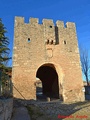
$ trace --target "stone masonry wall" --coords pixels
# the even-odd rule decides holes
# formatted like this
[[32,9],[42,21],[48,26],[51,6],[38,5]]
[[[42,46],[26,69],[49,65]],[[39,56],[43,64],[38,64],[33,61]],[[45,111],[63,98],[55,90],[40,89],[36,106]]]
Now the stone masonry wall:
[[[44,65],[49,66],[50,66],[55,69],[58,75],[59,94],[63,97],[63,101],[83,101],[84,99],[84,94],[82,90],[83,86],[82,75],[81,70],[80,57],[78,48],[78,44],[76,32],[75,23],[69,22],[66,23],[66,27],[64,27],[64,22],[58,20],[54,26],[53,20],[45,19],[43,19],[42,24],[39,24],[37,18],[30,18],[30,22],[28,24],[24,22],[24,18],[22,17],[15,17],[14,41],[13,54],[13,65],[12,80],[14,85],[18,90],[25,98],[29,100],[32,99],[36,100],[36,88],[35,84],[36,80],[36,74],[39,68]],[[22,98],[22,96],[18,93],[16,89],[13,90],[14,97],[18,98]]]
[[0,99],[0,120],[11,120],[12,113],[13,109],[13,99],[11,98],[9,99]]

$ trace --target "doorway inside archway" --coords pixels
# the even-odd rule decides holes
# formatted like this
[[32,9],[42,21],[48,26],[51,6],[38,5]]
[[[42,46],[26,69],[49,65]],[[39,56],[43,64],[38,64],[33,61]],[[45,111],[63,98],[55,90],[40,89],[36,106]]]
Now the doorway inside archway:
[[36,78],[40,80],[37,81],[40,81],[36,83],[38,83],[37,89],[36,87],[37,91],[36,90],[37,93],[37,99],[40,94],[38,93],[41,93],[43,97],[44,96],[52,98],[59,98],[59,90],[58,79],[58,75],[55,68],[53,64],[45,64],[40,67],[38,69],[36,74]]

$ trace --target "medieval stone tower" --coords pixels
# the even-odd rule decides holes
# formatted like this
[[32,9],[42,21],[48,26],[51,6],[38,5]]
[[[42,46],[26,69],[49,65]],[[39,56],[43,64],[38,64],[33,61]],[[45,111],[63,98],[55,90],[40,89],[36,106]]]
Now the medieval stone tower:
[[53,20],[47,19],[43,19],[42,24],[39,24],[37,18],[30,18],[30,20],[28,24],[24,22],[24,18],[22,17],[15,17],[14,41],[14,42],[13,53],[13,69],[12,78],[13,84],[16,88],[17,89],[13,88],[13,91],[14,97],[23,99],[19,92],[28,100],[32,99],[36,100],[36,87],[35,82],[36,84],[36,78],[39,78],[42,82],[43,90],[43,94],[48,95],[56,96],[64,101],[83,101],[84,99],[84,94],[82,90],[83,89],[83,85],[81,69],[79,52],[77,38],[75,24],[71,22],[67,22],[65,27],[64,22],[58,20],[54,26]]

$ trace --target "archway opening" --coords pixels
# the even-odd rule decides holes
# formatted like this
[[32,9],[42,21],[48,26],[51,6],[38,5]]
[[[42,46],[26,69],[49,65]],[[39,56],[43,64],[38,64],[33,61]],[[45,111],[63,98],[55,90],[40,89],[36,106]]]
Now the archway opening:
[[[41,90],[42,94],[45,96],[52,98],[59,98],[59,90],[58,79],[58,75],[55,68],[53,64],[46,64],[42,65],[42,66],[38,68],[36,75],[36,76],[39,80],[40,83],[40,80],[42,85],[40,86],[42,87]],[[37,93],[39,89],[37,87]]]

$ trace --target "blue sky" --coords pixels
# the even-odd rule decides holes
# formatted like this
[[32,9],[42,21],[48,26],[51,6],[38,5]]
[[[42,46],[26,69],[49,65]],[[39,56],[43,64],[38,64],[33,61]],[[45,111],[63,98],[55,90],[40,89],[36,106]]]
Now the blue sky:
[[[58,20],[60,20],[64,21],[65,24],[68,21],[77,23],[76,24],[77,33],[79,44],[79,45],[89,49],[90,43],[90,0],[0,0],[0,18],[2,18],[4,24],[7,29],[8,32],[7,35],[8,36],[10,41],[10,45],[9,46],[11,50],[11,54],[10,55],[12,56],[13,41],[14,35],[14,20],[15,16],[20,16],[25,17],[25,22],[27,22],[29,21],[29,17],[32,17],[39,18],[39,22],[42,23],[42,19],[45,18],[49,19],[53,19],[54,23]],[[9,64],[10,65],[12,65],[11,61]]]

